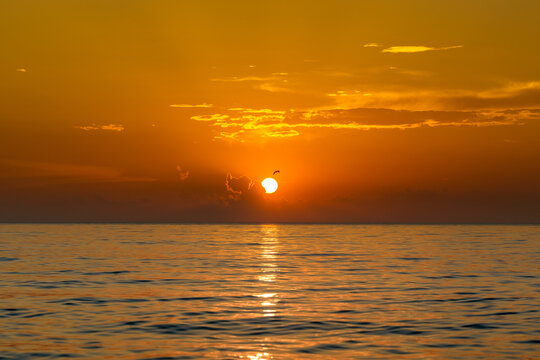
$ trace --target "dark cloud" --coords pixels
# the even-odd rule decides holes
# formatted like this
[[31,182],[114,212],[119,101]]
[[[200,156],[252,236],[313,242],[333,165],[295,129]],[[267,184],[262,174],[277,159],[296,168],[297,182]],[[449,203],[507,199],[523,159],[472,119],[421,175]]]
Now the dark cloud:
[[540,87],[532,87],[530,88],[520,89],[507,94],[502,94],[499,96],[476,96],[472,95],[464,96],[458,96],[445,99],[442,101],[446,106],[458,109],[502,109],[525,108],[536,108],[540,106]]
[[225,186],[227,190],[233,197],[237,197],[240,195],[244,194],[251,189],[254,183],[248,176],[233,177],[230,173],[226,175]]

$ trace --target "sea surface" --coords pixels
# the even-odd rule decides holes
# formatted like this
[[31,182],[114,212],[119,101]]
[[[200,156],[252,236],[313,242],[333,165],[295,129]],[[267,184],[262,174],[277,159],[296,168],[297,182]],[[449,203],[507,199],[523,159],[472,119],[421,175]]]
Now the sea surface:
[[0,225],[0,359],[241,359],[258,360],[281,359],[540,359],[540,226],[287,225],[16,225]]

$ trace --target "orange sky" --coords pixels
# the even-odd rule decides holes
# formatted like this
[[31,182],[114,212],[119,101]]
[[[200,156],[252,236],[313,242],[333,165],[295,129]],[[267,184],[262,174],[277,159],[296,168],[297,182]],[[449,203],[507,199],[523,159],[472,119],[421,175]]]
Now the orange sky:
[[[537,223],[540,219],[540,36],[538,1],[372,1],[90,1],[1,1],[0,7],[0,221],[197,222],[496,222]],[[259,183],[279,168],[277,193],[264,195]]]

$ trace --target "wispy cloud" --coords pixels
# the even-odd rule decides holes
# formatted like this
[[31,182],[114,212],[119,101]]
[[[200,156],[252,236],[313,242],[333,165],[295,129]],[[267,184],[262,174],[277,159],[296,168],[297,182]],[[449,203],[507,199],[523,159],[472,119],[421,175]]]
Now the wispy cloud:
[[19,68],[14,71],[21,72],[27,72],[27,69],[23,68]]
[[107,124],[109,125],[105,125],[101,126],[101,130],[119,131],[118,132],[125,130],[123,129],[125,129],[123,125],[115,124]]
[[75,128],[86,131],[95,131],[100,130],[113,131],[120,132],[125,130],[124,126],[119,124],[115,124],[101,125],[91,124],[93,125],[75,126],[73,127]]
[[366,43],[368,44],[364,44],[363,47],[380,47],[383,46],[377,43]]
[[239,131],[229,132],[220,132],[218,136],[217,134],[214,138],[215,139],[229,141],[233,141],[244,142],[244,140],[242,137],[245,132],[244,130],[237,130]]
[[235,76],[229,77],[213,78],[209,80],[216,82],[247,83],[250,84],[253,88],[270,92],[293,92],[290,88],[283,84],[287,84],[288,80],[283,78],[289,73],[274,73],[270,76],[247,76],[239,77]]
[[191,119],[198,121],[209,121],[207,122],[221,121],[225,120],[229,118],[229,115],[221,114],[213,114],[209,115],[200,115],[192,116]]
[[257,89],[266,91],[274,93],[284,93],[282,92],[289,93],[293,92],[295,91],[290,88],[282,85],[287,82],[287,80],[282,80],[278,82],[264,82],[254,87]]
[[341,90],[326,94],[334,100],[334,104],[327,107],[328,109],[337,108],[345,109],[364,108],[385,108],[399,110],[440,110],[513,109],[536,108],[540,107],[540,81],[532,81],[531,82],[511,83],[495,88],[478,91],[466,90],[420,90],[414,89],[370,91],[362,90]]
[[431,51],[446,50],[460,48],[464,47],[461,45],[455,45],[457,46],[439,47],[417,46],[394,46],[381,50],[381,52],[386,53],[415,53]]
[[[362,131],[377,130],[405,130],[423,127],[431,128],[443,126],[464,127],[462,126],[475,127],[521,125],[536,114],[529,111],[521,112],[487,111],[416,111],[381,109],[358,108],[356,109],[338,109],[303,111],[277,111],[270,113],[244,113],[235,109],[236,114],[231,113],[230,115],[216,114],[215,120],[209,124],[217,129],[221,129],[215,138],[230,141],[243,141],[256,138],[284,138],[298,136],[304,131],[311,129],[348,130],[358,130]],[[200,121],[196,116],[191,119]]]
[[346,97],[355,96],[353,97],[360,96],[372,96],[372,93],[356,90],[348,91],[342,90],[340,90],[333,93],[326,94],[329,96],[334,97]]
[[211,81],[216,82],[238,82],[259,81],[266,81],[274,79],[274,77],[269,76],[263,77],[265,76],[246,76],[242,77],[232,76],[230,77],[214,78],[210,79]]
[[266,136],[279,138],[292,137],[300,135],[300,134],[297,130],[291,129],[286,130],[266,131],[265,134]]
[[211,108],[215,105],[211,104],[204,103],[202,104],[174,104],[170,105],[170,107],[177,108]]
[[243,113],[258,114],[266,114],[281,115],[285,114],[285,111],[274,110],[270,109],[258,109],[244,108],[240,107],[238,108],[230,108],[227,110],[232,111],[238,111]]

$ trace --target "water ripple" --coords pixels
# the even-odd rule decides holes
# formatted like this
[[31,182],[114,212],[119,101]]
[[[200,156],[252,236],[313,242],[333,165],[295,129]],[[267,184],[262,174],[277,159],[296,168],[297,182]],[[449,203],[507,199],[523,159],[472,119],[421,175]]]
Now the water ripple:
[[296,359],[472,359],[476,358],[507,359],[535,358],[540,341],[538,287],[540,255],[540,226],[437,226],[269,225],[0,225],[1,256],[0,260],[0,322],[3,332],[0,342],[0,359],[47,359],[70,358],[135,360],[140,359],[243,359],[247,360]]

